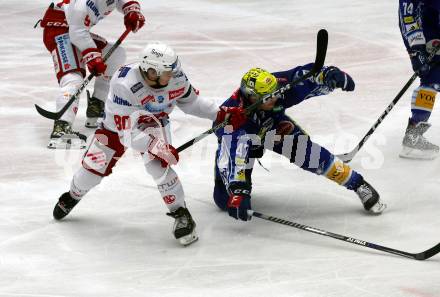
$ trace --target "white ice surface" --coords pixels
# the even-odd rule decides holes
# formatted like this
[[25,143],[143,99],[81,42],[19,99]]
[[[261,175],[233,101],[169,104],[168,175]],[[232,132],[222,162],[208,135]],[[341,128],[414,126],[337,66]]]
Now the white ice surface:
[[[60,194],[68,189],[73,172],[78,168],[81,152],[49,151],[46,146],[52,123],[38,115],[33,106],[34,102],[53,111],[56,86],[50,57],[42,42],[42,30],[32,28],[50,2],[39,0],[0,0],[0,146],[0,296],[78,297],[191,296],[245,297],[249,296],[305,297],[440,297],[440,255],[423,263],[383,253],[299,230],[256,219],[246,223],[235,221],[217,209],[212,200],[213,176],[212,163],[216,142],[213,135],[183,153],[177,169],[187,195],[187,203],[198,225],[200,241],[184,249],[171,237],[172,220],[165,215],[166,209],[151,178],[145,173],[139,157],[129,152],[106,180],[89,194],[63,222],[52,220],[52,209]],[[335,92],[328,96],[313,99],[287,111],[314,139],[337,153],[348,152],[370,127],[411,75],[411,68],[397,27],[397,0],[365,0],[187,1],[141,1],[149,24],[136,35],[130,34],[124,43],[130,61],[134,61],[140,49],[150,40],[162,40],[174,46],[190,79],[203,95],[219,102],[228,97],[237,86],[241,75],[250,67],[259,66],[275,71],[310,62],[314,59],[316,31],[326,27],[330,36],[327,64],[334,64],[350,73],[357,82],[355,93]],[[370,217],[363,212],[355,195],[325,179],[300,170],[274,155],[267,154],[262,160],[271,172],[255,167],[253,205],[255,210],[334,232],[411,252],[419,252],[440,242],[440,160],[424,162],[399,159],[398,154],[409,111],[410,95],[408,91],[352,163],[379,191],[389,208],[382,216]],[[210,123],[176,111],[173,115],[174,145],[178,145],[208,128]],[[124,30],[121,16],[115,12],[94,30],[110,40],[116,40]],[[437,106],[431,118],[434,127],[427,134],[433,142],[440,143],[440,114]],[[84,127],[85,101],[83,96],[75,127],[88,135],[93,133]]]

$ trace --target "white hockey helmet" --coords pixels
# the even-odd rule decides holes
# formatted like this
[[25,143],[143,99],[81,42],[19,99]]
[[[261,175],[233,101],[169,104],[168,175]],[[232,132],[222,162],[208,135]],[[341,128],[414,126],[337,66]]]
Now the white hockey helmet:
[[142,52],[140,63],[140,67],[143,71],[147,72],[150,68],[155,70],[159,76],[165,71],[170,71],[177,72],[180,68],[180,62],[174,50],[169,46],[163,43],[159,42],[152,42],[147,45]]

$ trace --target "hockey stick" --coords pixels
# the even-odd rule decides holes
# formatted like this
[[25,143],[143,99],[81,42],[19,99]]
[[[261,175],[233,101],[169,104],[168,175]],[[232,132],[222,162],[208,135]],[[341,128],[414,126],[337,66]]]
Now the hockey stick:
[[395,249],[390,248],[362,240],[357,239],[319,229],[305,225],[293,222],[279,218],[271,216],[266,215],[252,210],[248,210],[248,215],[256,217],[265,220],[285,225],[292,227],[321,235],[326,236],[346,242],[381,251],[405,257],[417,260],[425,260],[435,255],[440,252],[440,243],[429,249],[419,253],[410,253],[403,251]]
[[[348,153],[337,155],[337,157],[346,163],[350,162],[365,143],[384,119],[391,111],[403,95],[416,79],[418,75],[415,72],[408,81],[380,116],[354,149]],[[431,67],[436,67],[439,63],[437,62],[433,64],[432,63]],[[435,55],[430,55],[429,59],[431,60]]]
[[[56,112],[51,112],[46,110],[35,104],[35,108],[40,115],[49,119],[56,120],[60,119],[62,116],[73,103],[80,95],[86,87],[95,76],[92,72],[83,82],[75,93],[71,96],[69,100],[62,109]],[[127,29],[119,38],[113,46],[109,50],[104,57],[104,63],[111,55],[127,36],[131,30]]]
[[[261,104],[266,102],[273,97],[284,93],[291,88],[296,85],[313,76],[319,72],[323,66],[325,61],[326,54],[328,42],[328,33],[325,29],[321,29],[317,35],[317,47],[315,60],[314,64],[312,68],[309,72],[293,81],[278,89],[272,93],[264,96],[251,105],[245,108],[246,114],[250,114],[254,110]],[[180,152],[191,146],[219,129],[224,128],[228,123],[228,119],[226,119],[221,123],[204,132],[198,136],[188,141],[182,145],[177,148],[177,151]]]

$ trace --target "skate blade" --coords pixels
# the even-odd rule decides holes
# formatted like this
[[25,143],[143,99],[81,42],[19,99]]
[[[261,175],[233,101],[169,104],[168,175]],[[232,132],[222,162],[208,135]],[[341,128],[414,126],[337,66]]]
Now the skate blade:
[[404,158],[411,159],[426,160],[430,160],[435,159],[438,155],[438,151],[432,150],[428,150],[424,151],[404,146],[403,146],[402,150],[399,155],[399,157]]
[[380,200],[368,210],[369,213],[375,215],[379,215],[387,208],[387,204],[383,203]]
[[54,139],[50,139],[47,148],[52,149],[62,149],[66,150],[73,149],[82,149],[86,148],[86,143],[82,140],[78,138],[65,138],[61,137],[61,138]]
[[198,239],[198,237],[195,231],[192,232],[192,233],[185,236],[181,237],[178,239],[177,239],[181,245],[186,246],[187,246],[197,241]]
[[90,128],[97,128],[98,126],[98,118],[87,118],[85,123],[85,127]]

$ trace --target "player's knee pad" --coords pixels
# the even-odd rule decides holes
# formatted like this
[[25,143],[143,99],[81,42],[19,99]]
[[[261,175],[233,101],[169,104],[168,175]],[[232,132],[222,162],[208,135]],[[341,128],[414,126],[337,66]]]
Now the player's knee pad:
[[66,93],[70,93],[68,94],[72,95],[77,91],[79,87],[84,81],[82,75],[78,72],[72,72],[65,75],[60,79],[59,83],[60,89],[61,87],[61,92]]
[[[64,107],[66,103],[70,100],[71,96],[75,93],[79,87],[83,82],[83,76],[78,72],[70,72],[62,77],[59,82],[60,89],[59,94],[56,100],[57,111]],[[75,117],[76,113],[78,109],[78,98],[62,116],[61,119],[70,123],[72,123]]]
[[112,169],[116,164],[119,159],[125,152],[125,147],[120,143],[118,134],[114,132],[104,129],[99,129],[95,131],[95,135],[89,147],[84,155],[82,162],[82,165],[85,169],[94,174],[102,177],[110,175],[112,173]]
[[159,191],[164,201],[167,206],[171,211],[175,210],[180,207],[184,207],[185,205],[184,197],[184,193],[182,185],[176,173],[172,168],[168,167],[164,175],[159,178],[160,179],[155,179]]
[[89,171],[82,167],[75,173],[75,174],[71,182],[70,191],[71,196],[77,199],[82,198],[89,190],[98,185],[102,181],[102,177],[95,174]]
[[152,176],[154,180],[158,180],[165,177],[167,173],[167,171],[170,167],[165,168],[161,166],[161,162],[160,161],[156,159],[152,159],[152,158],[148,153],[144,153],[143,156],[144,162],[144,166],[148,174]]

